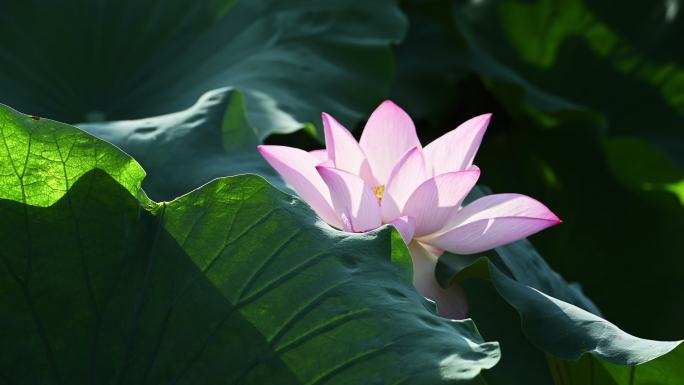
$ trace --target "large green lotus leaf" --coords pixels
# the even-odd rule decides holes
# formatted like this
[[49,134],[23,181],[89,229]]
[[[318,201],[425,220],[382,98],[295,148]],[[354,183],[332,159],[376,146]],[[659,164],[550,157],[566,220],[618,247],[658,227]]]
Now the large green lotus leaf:
[[[586,378],[594,378],[593,383],[613,384],[605,380],[611,378],[617,384],[632,385],[624,374],[631,372],[642,373],[643,384],[669,384],[684,380],[684,374],[672,363],[681,360],[681,341],[664,342],[642,339],[626,333],[613,324],[590,311],[591,307],[576,286],[565,283],[559,276],[547,275],[548,267],[525,240],[499,249],[488,256],[460,256],[446,254],[440,258],[440,269],[443,276],[449,271],[453,279],[450,283],[460,282],[465,287],[469,300],[473,305],[471,316],[478,324],[483,333],[490,338],[496,338],[501,342],[504,352],[502,363],[485,376],[490,384],[505,384],[507,378],[516,373],[517,378],[526,378],[526,384],[546,384],[542,357],[533,347],[549,354],[547,359],[551,376],[557,384],[591,384]],[[502,303],[492,300],[482,283],[467,281],[472,278],[487,279],[501,298],[517,312],[517,318],[501,308]],[[521,329],[527,341],[523,340],[514,332]],[[560,288],[563,284],[567,285],[559,292],[552,287]],[[511,356],[506,355],[507,347],[513,352]],[[522,277],[518,274],[524,266],[525,272]],[[576,304],[589,305],[588,310]],[[536,368],[533,372],[527,372],[530,367]],[[583,357],[586,352],[594,356]],[[569,296],[562,300],[564,294]]]
[[[451,265],[466,263],[457,271],[465,276],[483,276],[491,280],[500,295],[520,313],[523,331],[532,342],[543,350],[565,359],[572,360],[578,359],[584,352],[590,352],[610,362],[622,365],[634,365],[646,362],[667,353],[676,347],[681,342],[664,342],[640,339],[624,332],[608,321],[572,303],[577,301],[577,297],[571,297],[566,301],[558,298],[530,284],[525,283],[525,279],[518,280],[505,274],[485,257],[476,258],[446,254],[443,259],[459,260]],[[530,246],[523,242],[498,251],[498,256],[505,255],[514,247],[526,249]],[[522,256],[534,254],[516,251],[520,254],[514,255],[518,260]],[[569,290],[577,290],[570,286]],[[536,260],[532,263],[542,263]],[[456,281],[460,277],[455,275]],[[554,278],[545,278],[549,281]]]
[[[406,41],[397,51],[399,75],[397,91],[418,90],[418,100],[412,100],[410,92],[397,92],[397,96],[410,112],[420,113],[425,100],[441,98],[439,88],[419,86],[431,78],[430,84],[461,78],[446,95],[451,100],[434,105],[449,107],[418,119],[418,131],[424,141],[437,137],[470,117],[492,111],[493,118],[475,162],[482,170],[481,181],[499,191],[514,191],[532,196],[542,201],[563,219],[564,223],[534,237],[533,243],[554,267],[570,280],[581,282],[586,293],[598,304],[606,318],[633,334],[654,339],[681,339],[684,315],[679,304],[684,300],[684,259],[676,258],[672,251],[684,249],[684,211],[681,170],[661,149],[654,146],[659,141],[623,136],[606,113],[594,105],[580,105],[582,100],[569,100],[562,91],[554,94],[526,72],[507,66],[523,59],[496,61],[497,51],[480,48],[478,39],[493,38],[502,27],[493,21],[505,18],[523,18],[515,13],[493,14],[499,2],[470,2],[464,13],[452,12],[453,1],[414,0],[406,7],[412,26]],[[483,25],[471,27],[491,29],[464,39],[457,24],[476,17]],[[643,97],[637,106],[622,109],[624,115],[643,112],[641,103],[656,103],[659,98]],[[612,91],[620,98],[630,94],[614,87],[611,92],[604,89],[585,93],[591,99],[596,91],[609,99]],[[611,17],[602,11],[601,16],[613,19],[631,12],[635,3],[626,3]],[[415,65],[414,52],[420,52],[424,63],[431,63],[431,69]],[[653,114],[653,124],[642,126],[644,133],[660,123],[661,114]],[[550,20],[566,16],[562,11],[548,14]],[[505,46],[508,40],[501,34],[499,43]],[[547,35],[541,34],[528,41],[537,41]],[[583,84],[581,79],[574,79],[572,86]],[[412,86],[412,79],[422,79],[420,84]],[[606,2],[586,2],[591,7]],[[595,73],[584,71],[589,80]],[[586,58],[579,56],[573,60],[581,61]],[[597,85],[603,86],[600,79],[595,79]],[[411,71],[424,71],[422,76]],[[557,81],[564,81],[559,73]],[[471,73],[464,78],[463,71]]]
[[407,272],[391,260],[408,260],[407,250],[396,231],[386,227],[372,233],[354,235],[334,230],[319,220],[306,204],[275,189],[258,176],[248,175],[219,179],[173,201],[159,204],[149,200],[139,186],[145,172],[124,152],[76,128],[45,119],[37,120],[3,106],[0,110],[0,214],[0,347],[0,372],[3,383],[78,384],[82,383],[265,384],[299,384],[456,383],[478,381],[481,369],[492,367],[500,357],[497,343],[484,343],[471,321],[448,321],[433,314],[406,277]]
[[239,87],[244,93],[250,122],[258,128],[257,137],[262,138],[273,132],[291,132],[311,122],[318,122],[321,110],[334,110],[340,120],[354,121],[367,113],[387,92],[392,76],[392,60],[389,45],[401,39],[407,24],[395,0],[310,1],[292,0],[174,0],[162,2],[152,0],[50,1],[4,0],[0,17],[0,101],[32,114],[69,122],[116,120],[146,117],[180,110],[189,106],[206,91],[224,86]]
[[273,184],[284,188],[282,181],[256,150],[259,143],[255,130],[246,119],[242,94],[232,89],[225,88],[211,91],[205,94],[190,108],[174,113],[145,119],[85,124],[79,126],[85,130],[120,147],[140,163],[149,174],[142,186],[153,199],[170,200],[221,176],[249,173],[256,173],[268,179]]

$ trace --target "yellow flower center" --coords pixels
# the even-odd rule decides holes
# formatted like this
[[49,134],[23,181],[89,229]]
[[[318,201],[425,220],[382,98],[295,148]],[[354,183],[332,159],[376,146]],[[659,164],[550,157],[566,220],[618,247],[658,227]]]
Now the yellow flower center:
[[373,188],[373,191],[379,202],[381,202],[381,201],[383,197],[385,187],[384,185],[380,185]]

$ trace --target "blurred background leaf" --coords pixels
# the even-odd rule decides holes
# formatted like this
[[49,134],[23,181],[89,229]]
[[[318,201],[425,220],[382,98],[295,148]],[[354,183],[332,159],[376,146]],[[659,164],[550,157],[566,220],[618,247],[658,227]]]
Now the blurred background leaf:
[[206,91],[227,86],[240,88],[245,98],[249,119],[261,140],[273,132],[291,132],[311,123],[319,123],[321,110],[335,111],[340,118],[349,121],[358,120],[384,96],[389,88],[393,72],[392,54],[389,45],[400,40],[408,25],[395,0],[362,1],[236,0],[163,1],[105,0],[38,1],[10,0],[2,2],[0,16],[0,101],[28,113],[71,123],[142,118],[173,112],[189,107]]

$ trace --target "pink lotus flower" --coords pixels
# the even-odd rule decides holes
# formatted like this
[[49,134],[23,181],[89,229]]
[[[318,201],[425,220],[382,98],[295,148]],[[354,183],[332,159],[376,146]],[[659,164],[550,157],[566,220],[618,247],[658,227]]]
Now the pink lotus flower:
[[369,232],[385,224],[394,225],[410,248],[414,267],[414,286],[424,296],[435,301],[441,315],[451,318],[463,318],[467,313],[467,303],[460,287],[441,288],[435,280],[434,271],[438,256],[445,250],[458,254],[472,254],[498,247],[531,235],[561,222],[559,218],[540,202],[521,194],[498,194],[482,197],[462,208],[462,202],[478,180],[480,170],[472,164],[492,114],[486,114],[472,118],[423,148],[417,136],[414,124],[406,112],[390,101],[385,101],[371,114],[358,143],[347,129],[326,113],[322,114],[326,149],[308,152],[292,147],[261,145],[258,149],[267,161],[329,225],[348,232]]

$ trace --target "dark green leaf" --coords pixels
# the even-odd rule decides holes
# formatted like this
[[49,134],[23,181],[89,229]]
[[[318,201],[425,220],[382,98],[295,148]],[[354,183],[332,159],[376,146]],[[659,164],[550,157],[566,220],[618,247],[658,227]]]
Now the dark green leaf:
[[[578,286],[568,283],[547,265],[528,241],[524,240],[497,249],[484,255],[458,256],[446,252],[440,259],[437,269],[437,278],[444,287],[458,282],[464,285],[470,302],[474,305],[472,317],[477,321],[486,316],[497,314],[495,323],[484,320],[480,325],[486,336],[491,329],[506,347],[524,352],[526,344],[514,331],[521,328],[527,340],[543,351],[553,355],[548,358],[552,376],[557,384],[583,384],[578,378],[605,376],[601,361],[585,358],[577,363],[570,363],[563,360],[579,360],[586,352],[615,365],[642,365],[637,368],[663,368],[673,359],[666,354],[677,348],[672,354],[678,355],[680,342],[664,342],[641,339],[626,333],[613,324],[600,317],[597,309],[582,293]],[[511,374],[524,362],[539,362],[536,352],[528,350],[524,353],[505,360],[489,375],[499,380]],[[500,309],[501,304],[491,298],[481,285],[468,281],[475,278],[489,281],[500,297],[508,303],[519,314],[521,325]],[[622,369],[613,365],[605,365],[620,374]],[[544,383],[535,378],[527,383]],[[675,372],[667,375],[675,376]]]
[[[443,279],[449,272],[453,277],[449,284],[460,282],[465,288],[470,302],[474,308],[471,315],[479,324],[485,335],[499,339],[504,346],[504,359],[501,366],[497,366],[488,377],[494,378],[498,384],[521,368],[537,367],[534,372],[524,374],[529,384],[544,384],[543,380],[533,377],[542,375],[538,353],[527,347],[528,343],[515,334],[515,330],[521,328],[527,340],[542,351],[552,354],[548,359],[552,375],[557,384],[586,384],[583,379],[594,378],[595,383],[608,384],[595,379],[606,377],[605,366],[613,373],[610,377],[618,377],[630,369],[627,365],[640,365],[635,368],[646,380],[656,375],[669,381],[684,380],[684,376],[671,368],[672,362],[680,356],[681,342],[663,342],[642,339],[629,335],[608,321],[588,311],[593,309],[593,305],[584,298],[578,288],[567,284],[558,276],[545,274],[548,267],[525,240],[498,249],[491,259],[483,256],[458,256],[448,253],[442,256],[438,268]],[[464,279],[480,278],[489,280],[499,296],[518,312],[521,324],[501,310],[499,304],[486,296],[487,290]],[[581,357],[587,352],[607,362]],[[494,315],[497,322],[489,322],[481,317]],[[508,358],[506,353],[507,346],[515,355]],[[632,383],[617,379],[617,384],[631,385]],[[563,360],[577,360],[582,358],[581,362],[574,363]],[[582,305],[590,308],[583,310]]]
[[628,382],[628,378],[621,381],[617,379],[606,370],[605,366],[611,366],[619,370],[620,373],[628,373],[635,370],[635,366],[619,366],[609,364],[591,355],[585,355],[576,361],[568,361],[560,359],[551,355],[547,355],[548,365],[553,377],[553,385],[585,385],[589,384],[604,385],[635,385]]
[[461,282],[461,284],[468,296],[469,317],[477,321],[478,330],[489,339],[499,341],[501,345],[502,355],[500,362],[493,368],[483,373],[484,377],[489,385],[507,385],[511,384],[538,385],[549,385],[553,381],[544,353],[530,343],[520,326],[519,317],[515,309],[506,303],[490,283],[480,279],[469,279]]
[[[557,384],[587,384],[578,379],[605,377],[605,367],[611,368],[616,373],[621,373],[627,365],[639,365],[638,369],[649,373],[649,368],[666,368],[681,348],[681,342],[664,342],[641,339],[628,334],[601,317],[595,305],[585,297],[578,285],[568,283],[559,275],[553,271],[527,240],[522,240],[482,254],[464,256],[445,253],[440,257],[436,270],[438,280],[444,288],[456,283],[463,284],[472,307],[471,316],[477,322],[484,334],[501,340],[504,351],[502,365],[497,366],[488,376],[496,380],[495,384],[502,383],[506,376],[511,376],[521,367],[537,366],[534,375],[541,376],[539,351],[535,352],[527,342],[516,333],[520,328],[528,341],[543,352],[549,353],[548,360],[550,372]],[[586,352],[613,365],[604,365],[602,361],[585,358],[575,364],[564,360],[579,360]],[[519,314],[514,318],[509,312],[501,309],[502,299]],[[469,200],[483,195],[489,189],[477,188],[469,195]],[[498,298],[482,285],[481,280],[489,281],[498,294]],[[542,379],[526,374],[528,384],[544,384]],[[517,352],[513,357],[506,357],[506,347]]]
[[628,368],[602,363],[605,369],[612,377],[617,384],[622,385],[665,385],[676,384],[684,381],[684,369],[681,364],[684,357],[684,346],[680,345],[669,354],[653,361],[634,367]]

